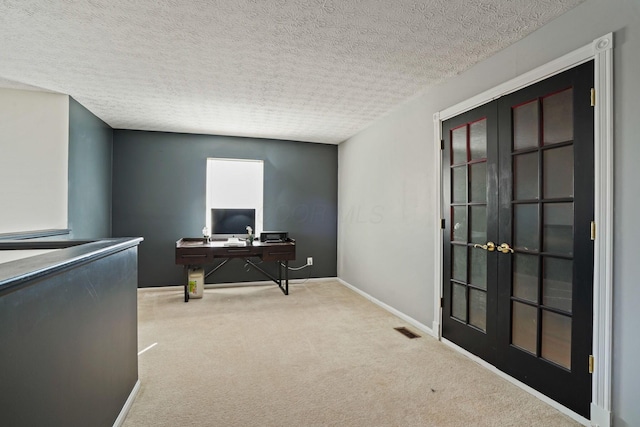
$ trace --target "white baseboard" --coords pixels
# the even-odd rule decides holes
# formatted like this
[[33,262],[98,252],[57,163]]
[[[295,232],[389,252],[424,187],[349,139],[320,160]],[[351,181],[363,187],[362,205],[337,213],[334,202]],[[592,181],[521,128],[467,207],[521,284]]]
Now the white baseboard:
[[439,339],[440,337],[440,324],[438,320],[434,320],[432,324],[432,328],[433,334],[435,337]]
[[123,423],[131,407],[140,388],[140,380],[138,379],[135,384],[130,394],[122,408],[118,416],[113,425],[113,427],[120,427]]
[[466,356],[475,362],[506,380],[531,394],[569,417],[585,426],[592,426],[591,421],[576,413],[545,395],[525,384],[503,372],[487,362],[445,338],[441,338],[441,343],[442,342],[460,353]]
[[335,278],[339,283],[364,297],[370,301],[410,324],[425,333],[437,338],[432,329],[407,315],[392,307],[382,302],[363,291],[357,288],[345,281],[340,278]]
[[598,406],[592,402],[591,405],[591,426],[596,427],[611,427],[612,423],[611,417],[611,412],[602,408]]

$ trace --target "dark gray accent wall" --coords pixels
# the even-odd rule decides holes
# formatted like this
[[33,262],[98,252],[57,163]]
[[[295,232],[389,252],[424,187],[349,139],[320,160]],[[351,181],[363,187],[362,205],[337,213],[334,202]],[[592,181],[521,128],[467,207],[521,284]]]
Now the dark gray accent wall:
[[68,222],[72,238],[103,238],[111,236],[111,210],[112,188],[111,178],[112,168],[112,157],[113,129],[72,98],[69,99],[69,158],[68,173],[69,177],[68,190]]
[[[115,130],[113,150],[113,236],[144,236],[139,253],[139,286],[144,287],[182,284],[184,280],[184,268],[175,265],[175,242],[182,237],[200,237],[205,219],[206,161],[208,157],[264,160],[264,230],[287,230],[297,243],[297,260],[290,263],[291,267],[304,265],[308,256],[314,257],[314,265],[310,268],[291,272],[290,278],[323,277],[335,277],[337,257],[337,146],[320,144],[263,139],[121,130]],[[266,280],[259,273],[245,267],[241,260],[233,260],[209,278],[208,283],[244,282]],[[264,264],[266,269],[274,269],[275,265]],[[233,186],[234,182],[227,182],[223,185]]]
[[[0,396],[0,425],[22,427],[40,426],[59,427],[112,427],[138,380],[137,335],[136,250],[137,240],[127,242],[117,242],[117,248],[109,242],[89,243],[87,249],[77,246],[57,252],[5,263],[0,271]],[[14,278],[11,272],[20,272]]]

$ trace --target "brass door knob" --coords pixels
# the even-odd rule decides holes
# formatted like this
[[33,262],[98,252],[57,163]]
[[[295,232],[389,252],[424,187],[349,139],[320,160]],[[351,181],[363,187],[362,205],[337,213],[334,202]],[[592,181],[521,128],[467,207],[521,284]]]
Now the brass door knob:
[[474,244],[473,247],[476,248],[478,247],[491,252],[492,251],[494,251],[496,247],[494,243],[490,241],[486,243],[488,244],[482,245],[478,244]]
[[503,253],[514,253],[514,251],[507,243],[503,243],[497,247],[498,251],[502,252]]

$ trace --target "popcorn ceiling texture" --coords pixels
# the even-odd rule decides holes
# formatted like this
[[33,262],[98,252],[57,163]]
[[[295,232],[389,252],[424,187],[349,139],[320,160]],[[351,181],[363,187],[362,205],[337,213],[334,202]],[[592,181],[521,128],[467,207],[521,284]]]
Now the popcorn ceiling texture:
[[114,128],[261,137],[337,144],[349,138],[411,96],[458,73],[511,44],[584,0],[155,0],[0,0],[0,87],[35,87],[70,95]]

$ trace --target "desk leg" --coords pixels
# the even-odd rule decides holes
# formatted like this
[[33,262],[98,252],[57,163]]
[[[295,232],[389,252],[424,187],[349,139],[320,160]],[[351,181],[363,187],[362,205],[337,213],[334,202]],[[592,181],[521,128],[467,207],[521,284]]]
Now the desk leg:
[[188,282],[189,278],[189,271],[188,266],[185,270],[186,272],[185,276],[184,295],[184,301],[185,303],[189,302]]
[[288,267],[289,263],[288,261],[289,260],[285,261],[285,295],[288,295],[289,291],[288,287],[289,285],[289,271]]

